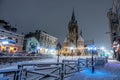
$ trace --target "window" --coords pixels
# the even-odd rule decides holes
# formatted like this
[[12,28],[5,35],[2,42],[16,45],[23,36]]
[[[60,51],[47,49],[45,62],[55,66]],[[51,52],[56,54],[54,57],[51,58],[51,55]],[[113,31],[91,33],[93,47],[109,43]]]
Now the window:
[[8,37],[8,39],[13,39],[10,37]]
[[16,39],[16,43],[18,43],[18,39]]

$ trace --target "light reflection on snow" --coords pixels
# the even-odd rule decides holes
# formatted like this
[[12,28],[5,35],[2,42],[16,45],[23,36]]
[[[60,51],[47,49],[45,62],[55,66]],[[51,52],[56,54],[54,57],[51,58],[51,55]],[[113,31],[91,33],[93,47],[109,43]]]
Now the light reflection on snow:
[[105,71],[101,71],[95,70],[95,72],[93,74],[90,69],[86,70],[85,70],[79,73],[82,73],[82,75],[93,76],[99,77],[100,76],[107,76],[112,75],[110,73]]

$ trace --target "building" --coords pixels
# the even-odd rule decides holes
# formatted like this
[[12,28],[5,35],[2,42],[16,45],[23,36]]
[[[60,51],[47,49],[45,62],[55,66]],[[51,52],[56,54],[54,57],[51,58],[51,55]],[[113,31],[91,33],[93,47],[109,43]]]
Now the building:
[[60,54],[63,55],[84,55],[84,39],[82,37],[82,33],[81,31],[79,35],[78,30],[77,20],[75,19],[74,10],[73,11],[72,16],[70,22],[69,20],[68,28],[68,32],[67,36],[64,41],[62,48],[60,51]]
[[[54,50],[55,50],[58,39],[57,38],[50,35],[44,31],[38,30],[35,31],[37,32],[31,32],[25,35],[25,42],[24,47],[25,45],[24,50],[26,50],[28,52],[32,52],[44,54],[47,53],[45,54],[52,53],[54,54]],[[32,51],[28,49],[27,50],[28,46],[27,48],[28,45],[31,46]],[[30,41],[31,39],[31,43]]]
[[119,47],[120,43],[120,0],[113,0],[113,2],[112,9],[111,7],[107,14],[109,21],[109,27],[110,31],[109,34],[110,32],[111,45],[114,51],[114,57],[118,59],[119,61],[120,59],[120,45]]
[[24,35],[23,35],[16,33],[17,29],[13,27],[10,26],[6,21],[2,20],[0,20],[0,51],[2,52],[9,53],[13,53],[17,52],[22,51],[24,38]]

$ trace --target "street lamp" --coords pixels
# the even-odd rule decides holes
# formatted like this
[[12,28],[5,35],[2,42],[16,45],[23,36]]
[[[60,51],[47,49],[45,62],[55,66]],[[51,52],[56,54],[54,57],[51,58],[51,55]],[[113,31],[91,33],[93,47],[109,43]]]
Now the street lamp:
[[105,50],[105,47],[102,47],[99,49],[104,50]]
[[57,63],[59,63],[59,55],[60,57],[59,50],[60,50],[62,46],[61,45],[59,41],[56,46],[56,50],[58,51],[57,56]]
[[96,49],[97,48],[93,45],[89,47],[87,47],[88,51],[91,51],[92,55],[91,60],[92,69],[92,73],[94,73],[94,65],[93,54]]

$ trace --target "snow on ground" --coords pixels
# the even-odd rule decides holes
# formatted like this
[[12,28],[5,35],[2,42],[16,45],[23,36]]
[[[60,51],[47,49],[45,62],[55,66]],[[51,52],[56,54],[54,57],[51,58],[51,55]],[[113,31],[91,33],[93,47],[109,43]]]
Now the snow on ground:
[[95,67],[95,71],[93,75],[91,72],[91,69],[84,70],[76,73],[71,77],[70,76],[69,80],[120,80],[120,75],[119,77],[120,73],[120,62],[119,62],[115,60],[109,60],[108,63],[107,63],[103,66],[99,67]]
[[80,72],[74,73],[76,74],[69,79],[70,80],[114,80],[115,79],[116,80],[117,78],[117,76],[115,75],[113,75],[106,71],[102,71],[96,70],[94,74],[92,74],[90,69],[85,70]]
[[[17,69],[17,65],[19,64],[26,63],[40,63],[38,62],[42,63],[55,62],[57,62],[57,56],[52,57],[54,58],[46,58],[48,59],[44,58],[46,59],[43,58],[39,60],[36,60],[24,61],[12,63],[1,64],[0,66],[0,70],[3,69],[1,70],[6,69]],[[68,56],[70,57],[60,57],[59,61],[61,62],[63,59],[76,59],[76,60],[80,57],[74,57]]]
[[[120,62],[119,62],[115,60],[109,60],[108,63],[103,66],[97,67],[95,67],[95,72],[96,73],[92,74],[90,69],[87,69],[76,73],[72,76],[64,80],[120,80],[120,75],[119,77],[120,71]],[[1,69],[0,67],[0,70],[7,69],[17,69],[17,65],[23,63],[28,63],[41,62],[45,63],[52,62],[57,62],[57,57],[53,57],[55,58],[41,59],[39,60],[25,61],[15,63],[3,65],[0,65]],[[63,59],[77,59],[80,57],[61,57],[60,59],[60,63]]]

